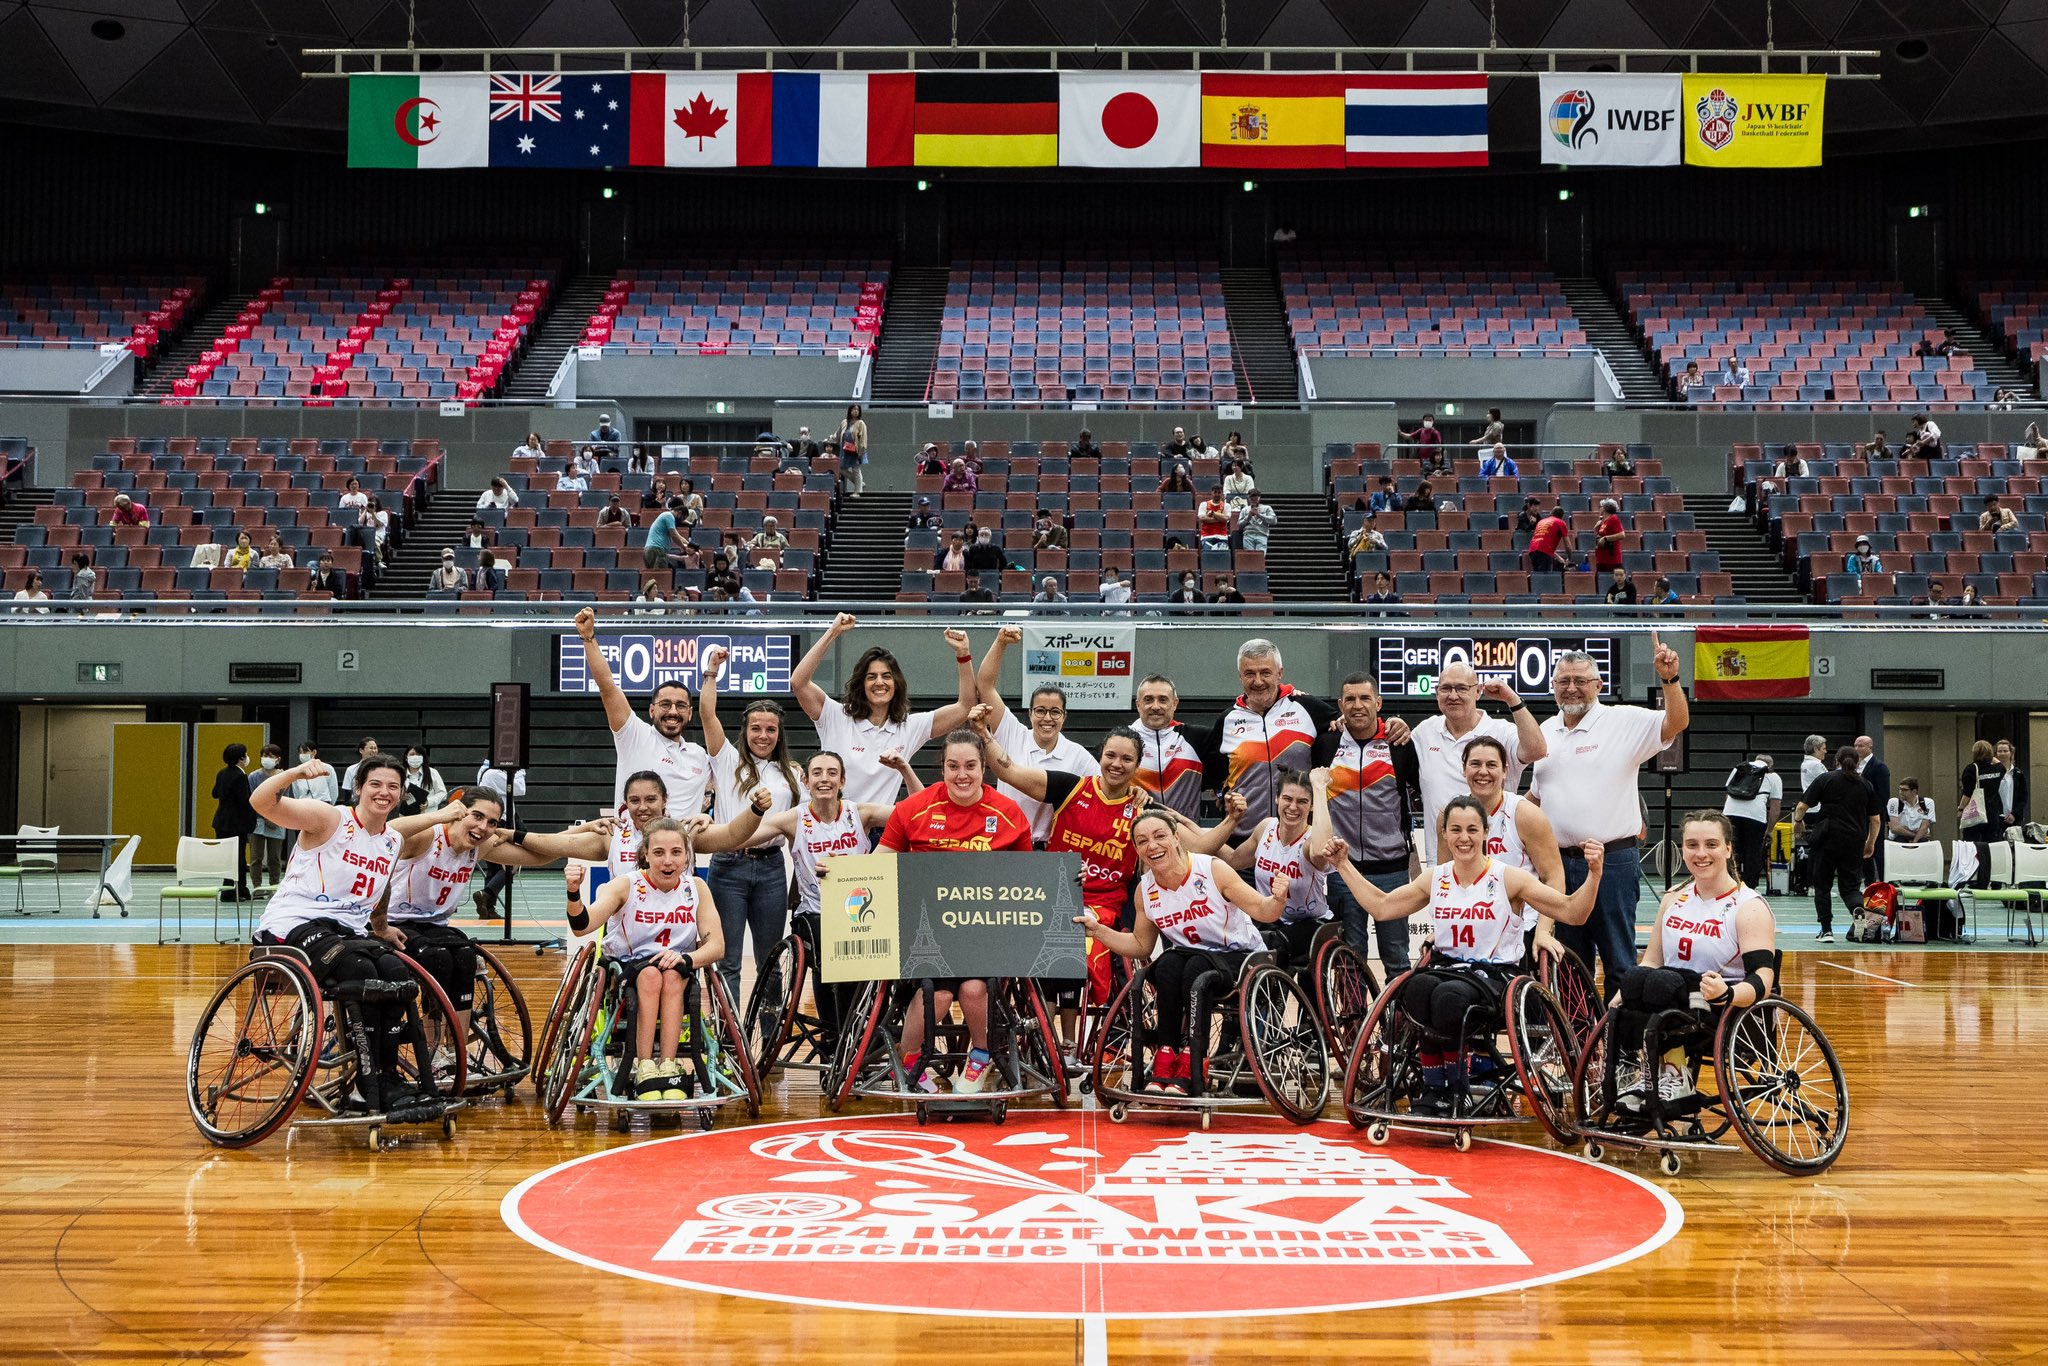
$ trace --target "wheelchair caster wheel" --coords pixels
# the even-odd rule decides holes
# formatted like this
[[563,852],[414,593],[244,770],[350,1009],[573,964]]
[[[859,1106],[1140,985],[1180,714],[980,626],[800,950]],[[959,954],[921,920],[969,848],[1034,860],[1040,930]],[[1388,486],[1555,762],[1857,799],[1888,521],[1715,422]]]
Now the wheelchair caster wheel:
[[1200,1127],[1203,1132],[1209,1131],[1211,1127],[1212,1117],[1212,1112],[1205,1108],[1201,1111],[1200,1118]]
[[1661,1173],[1669,1177],[1674,1177],[1680,1174],[1681,1168],[1681,1160],[1677,1152],[1665,1151],[1659,1154],[1658,1166]]
[[1390,1133],[1390,1125],[1385,1121],[1373,1121],[1366,1127],[1366,1135],[1369,1142],[1377,1146],[1383,1146],[1389,1141]]
[[1121,1124],[1127,1121],[1128,1115],[1128,1106],[1122,1102],[1112,1103],[1108,1109],[1109,1118],[1114,1123]]
[[1460,1153],[1465,1153],[1471,1150],[1473,1143],[1472,1135],[1470,1130],[1461,1128],[1454,1133],[1453,1144],[1456,1151]]
[[369,1149],[374,1152],[382,1149],[382,1132],[380,1126],[372,1126],[368,1129],[366,1137]]
[[715,1112],[710,1108],[705,1108],[698,1111],[696,1123],[699,1131],[710,1131],[715,1125]]
[[1597,1162],[1602,1160],[1604,1156],[1604,1148],[1599,1142],[1589,1141],[1583,1147],[1583,1155],[1589,1160]]
[[927,1126],[930,1121],[930,1112],[927,1106],[921,1104],[915,1107],[915,1116],[917,1124],[921,1127]]
[[444,1141],[450,1141],[455,1138],[457,1131],[457,1118],[452,1115],[446,1115],[441,1122],[441,1133]]
[[1007,1101],[997,1101],[992,1103],[990,1111],[993,1123],[998,1126],[1005,1124],[1007,1116]]
[[1093,1093],[1092,1075],[1083,1074],[1078,1081],[1078,1094],[1084,1097]]

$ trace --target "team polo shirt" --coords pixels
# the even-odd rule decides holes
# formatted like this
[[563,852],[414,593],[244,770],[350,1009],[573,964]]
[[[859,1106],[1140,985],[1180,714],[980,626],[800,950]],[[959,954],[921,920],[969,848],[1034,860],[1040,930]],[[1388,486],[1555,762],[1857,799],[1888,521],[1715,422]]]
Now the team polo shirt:
[[[1019,721],[1013,713],[1006,710],[995,732],[998,745],[1016,761],[1042,771],[1063,773],[1083,777],[1092,776],[1100,772],[1098,761],[1083,747],[1061,734],[1049,750],[1040,747],[1030,727]],[[1043,842],[1048,836],[1053,820],[1054,802],[1034,800],[1006,783],[998,782],[996,790],[1016,803],[1030,824],[1034,842]]]
[[1275,813],[1279,768],[1310,769],[1314,744],[1338,714],[1332,706],[1283,684],[1273,705],[1263,713],[1252,710],[1240,696],[1211,731],[1206,752],[1210,779],[1243,795],[1249,805],[1239,827],[1248,829]]
[[1135,719],[1130,725],[1140,738],[1140,761],[1135,776],[1137,786],[1158,798],[1163,804],[1192,818],[1198,814],[1204,766],[1200,755],[1177,721],[1156,730]]
[[666,814],[680,821],[702,813],[713,778],[712,762],[702,747],[682,737],[669,741],[646,719],[633,715],[613,735],[617,759],[613,801],[614,809],[623,806],[627,780],[635,772],[652,771],[660,775],[667,789]]
[[1416,725],[1412,734],[1420,772],[1424,841],[1424,863],[1433,867],[1438,861],[1436,828],[1439,815],[1451,798],[1470,793],[1464,774],[1464,749],[1479,736],[1493,737],[1506,747],[1508,759],[1502,790],[1513,793],[1518,788],[1526,766],[1518,756],[1520,741],[1516,726],[1510,719],[1482,714],[1476,727],[1461,736],[1452,736],[1441,713]]
[[1531,795],[1539,796],[1561,849],[1570,849],[1588,840],[1606,843],[1639,835],[1643,826],[1636,777],[1639,767],[1666,747],[1661,734],[1664,713],[1643,706],[1593,704],[1574,726],[1569,727],[1560,713],[1541,723],[1548,754],[1535,764]]
[[907,759],[930,740],[933,728],[933,712],[912,713],[899,722],[887,721],[878,725],[865,718],[855,720],[837,701],[827,701],[815,722],[820,749],[836,752],[843,760],[845,780],[841,799],[849,802],[882,805],[893,803],[902,788],[901,774],[878,763],[879,755],[893,747]]
[[1032,845],[1029,823],[1016,803],[985,785],[979,800],[969,807],[953,803],[944,784],[937,782],[894,806],[877,847],[898,852],[981,851],[1003,850],[1031,851]]

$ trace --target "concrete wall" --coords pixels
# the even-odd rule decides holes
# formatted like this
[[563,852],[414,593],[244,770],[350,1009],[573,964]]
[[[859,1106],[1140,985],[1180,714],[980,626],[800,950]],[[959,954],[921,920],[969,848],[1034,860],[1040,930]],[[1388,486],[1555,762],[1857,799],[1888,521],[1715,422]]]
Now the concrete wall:
[[596,358],[576,361],[575,393],[582,399],[676,398],[701,400],[707,398],[802,398],[833,394],[852,395],[861,368],[857,354],[848,360],[835,356],[679,356],[621,355],[608,353]]
[[1603,396],[1596,388],[1596,365],[1591,351],[1581,356],[1566,358],[1460,358],[1417,356],[1327,356],[1309,361],[1317,401],[1359,399],[1402,401],[1430,406],[1448,400],[1493,405],[1508,401],[1590,401]]
[[0,347],[0,393],[71,395],[89,392],[98,397],[124,397],[134,390],[135,362],[132,355],[125,353],[88,391],[88,384],[110,360],[93,346],[70,347]]

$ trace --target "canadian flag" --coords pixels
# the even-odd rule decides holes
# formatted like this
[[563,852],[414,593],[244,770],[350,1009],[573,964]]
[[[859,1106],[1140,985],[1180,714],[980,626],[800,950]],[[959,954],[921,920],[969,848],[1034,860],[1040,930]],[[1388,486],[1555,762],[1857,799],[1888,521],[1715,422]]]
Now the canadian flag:
[[1201,90],[1199,73],[1061,72],[1059,165],[1078,167],[1194,167],[1201,161]]
[[630,164],[640,166],[730,168],[738,164],[739,72],[655,72],[633,74],[631,92]]

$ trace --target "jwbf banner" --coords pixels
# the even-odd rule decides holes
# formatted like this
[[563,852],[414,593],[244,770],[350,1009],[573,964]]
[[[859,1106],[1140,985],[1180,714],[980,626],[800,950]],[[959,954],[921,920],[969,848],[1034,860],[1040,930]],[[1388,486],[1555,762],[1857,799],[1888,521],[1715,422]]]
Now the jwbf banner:
[[1035,687],[1050,685],[1064,689],[1070,709],[1130,709],[1133,705],[1133,670],[1135,627],[1097,627],[1090,625],[1076,629],[1026,626],[1024,636],[1025,655],[1022,697],[1028,698]]
[[1558,165],[1675,165],[1681,161],[1681,124],[1682,78],[1678,75],[1600,75],[1585,73],[1548,73],[1539,76],[1540,106],[1543,125],[1539,138],[1543,163]]
[[1686,164],[1723,167],[1796,167],[1821,165],[1826,77],[1817,75],[1749,75],[1726,73],[1683,76],[1683,91]]

